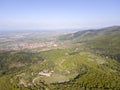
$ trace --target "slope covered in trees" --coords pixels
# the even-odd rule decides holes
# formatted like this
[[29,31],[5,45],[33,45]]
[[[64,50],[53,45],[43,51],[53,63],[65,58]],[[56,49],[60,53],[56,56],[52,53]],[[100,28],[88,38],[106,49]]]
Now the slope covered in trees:
[[54,48],[50,48],[49,46],[49,50],[39,51],[40,50],[38,47],[38,51],[33,49],[34,50],[26,50],[6,51],[8,50],[0,51],[0,90],[119,90],[120,88],[120,56],[120,27],[117,26],[111,27],[97,30],[87,30],[65,35],[58,37],[56,42],[57,46]]

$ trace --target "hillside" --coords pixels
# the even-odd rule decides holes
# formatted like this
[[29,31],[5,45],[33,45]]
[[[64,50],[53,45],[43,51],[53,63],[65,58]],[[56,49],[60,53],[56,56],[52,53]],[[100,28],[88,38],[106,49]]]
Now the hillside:
[[118,33],[119,35],[120,31],[120,26],[114,26],[112,27],[108,27],[100,29],[96,29],[84,30],[79,31],[74,33],[62,35],[58,38],[61,40],[70,40],[79,39],[79,41],[91,40],[97,38],[102,37],[100,36],[105,36],[114,35]]
[[84,44],[84,47],[85,45],[87,49],[93,50],[94,53],[96,53],[110,57],[116,58],[119,62],[120,60],[120,26],[112,26],[114,27],[109,27],[101,29],[95,30],[89,30],[81,31],[74,33],[60,36],[59,39],[59,40],[64,41],[69,41],[74,43],[75,44]]
[[[59,35],[53,38],[48,37],[47,40],[54,40],[56,46],[52,46],[38,47],[36,49],[32,48],[12,50],[5,49],[0,51],[0,90],[119,90],[120,88],[120,51],[120,27],[118,26],[113,26],[115,27],[111,27],[95,30],[86,30],[64,35],[59,36]],[[34,37],[34,42],[31,43],[33,44],[37,42],[35,41],[39,41],[41,44],[41,37],[39,32],[38,36],[36,34],[32,34],[32,37],[28,39],[22,39],[27,37],[20,37],[20,41],[21,40],[25,40],[21,42],[25,44],[25,41],[32,41]],[[50,49],[45,49],[48,48]]]
[[[39,62],[39,60],[36,61],[32,58],[34,57],[30,57],[35,63],[33,63],[23,67],[19,67],[19,68],[16,72],[14,69],[6,70],[10,72],[11,73],[4,73],[0,78],[0,89],[2,90],[7,89],[22,90],[28,90],[30,89],[35,90],[40,89],[40,90],[44,89],[51,90],[83,90],[92,88],[93,89],[119,89],[120,83],[120,76],[119,78],[120,72],[120,64],[116,61],[112,59],[102,57],[89,52],[85,52],[85,51],[75,53],[73,50],[66,50],[68,49],[61,50],[57,49],[59,50],[54,50],[46,51],[39,53],[38,52],[38,56],[43,58],[45,59]],[[12,65],[13,66],[10,62],[8,65]],[[26,58],[26,60],[28,59],[29,61],[29,58]]]

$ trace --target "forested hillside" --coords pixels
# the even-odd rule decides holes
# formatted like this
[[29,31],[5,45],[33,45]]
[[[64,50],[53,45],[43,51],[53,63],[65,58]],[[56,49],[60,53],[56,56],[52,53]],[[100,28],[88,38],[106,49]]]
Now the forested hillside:
[[[53,42],[50,40],[54,40],[54,43],[52,43],[52,46],[45,44],[48,46],[33,48],[20,49],[10,50],[6,49],[0,51],[0,90],[119,90],[120,88],[120,27],[118,26],[113,26],[115,27],[111,27],[95,30],[87,30],[81,31],[74,33],[66,34],[58,36],[51,37],[52,39],[49,37],[47,42]],[[31,43],[33,44],[37,42],[37,41],[41,42],[38,39],[34,38],[35,40]],[[31,37],[32,39],[28,37],[27,41],[32,41],[33,37]],[[35,36],[37,34],[31,33],[33,34],[32,36]],[[20,38],[21,40],[25,40],[21,37]],[[44,40],[42,42],[47,43]]]

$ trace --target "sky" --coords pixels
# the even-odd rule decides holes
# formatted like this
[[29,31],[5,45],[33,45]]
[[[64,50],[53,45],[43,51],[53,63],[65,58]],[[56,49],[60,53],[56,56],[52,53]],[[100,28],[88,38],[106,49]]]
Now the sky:
[[72,29],[80,29],[93,28],[97,28],[109,26],[120,25],[120,0],[0,0],[0,30],[44,30],[49,30]]

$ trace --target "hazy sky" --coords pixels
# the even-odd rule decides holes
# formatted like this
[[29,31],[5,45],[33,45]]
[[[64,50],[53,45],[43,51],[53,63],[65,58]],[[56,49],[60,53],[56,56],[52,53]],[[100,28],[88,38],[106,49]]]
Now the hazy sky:
[[96,28],[114,25],[120,25],[120,0],[0,0],[0,30],[15,30],[38,29],[57,29],[82,28]]

